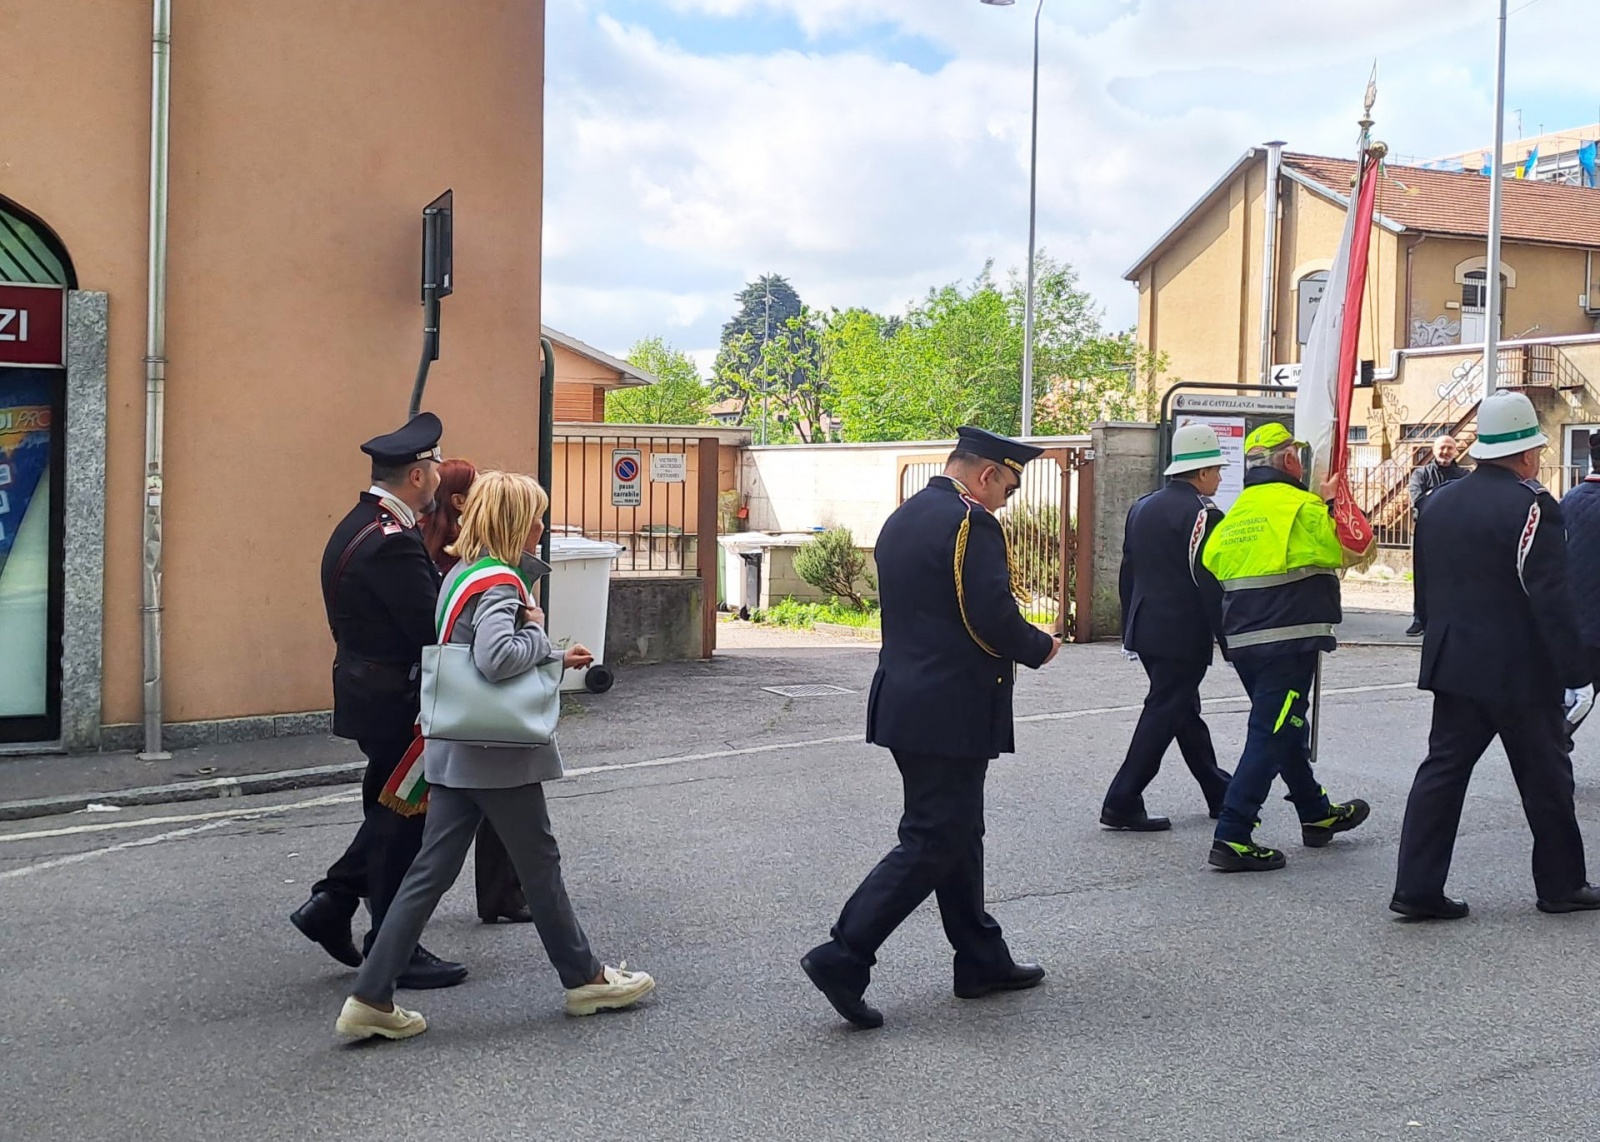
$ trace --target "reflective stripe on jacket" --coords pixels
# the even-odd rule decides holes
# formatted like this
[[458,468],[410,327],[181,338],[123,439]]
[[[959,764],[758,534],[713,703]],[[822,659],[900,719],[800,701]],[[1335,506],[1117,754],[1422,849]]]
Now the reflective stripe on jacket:
[[1344,560],[1327,504],[1286,474],[1273,468],[1256,468],[1246,473],[1244,490],[1208,540],[1201,561],[1223,586],[1223,632],[1231,658],[1335,648],[1334,627],[1342,619],[1337,573]]

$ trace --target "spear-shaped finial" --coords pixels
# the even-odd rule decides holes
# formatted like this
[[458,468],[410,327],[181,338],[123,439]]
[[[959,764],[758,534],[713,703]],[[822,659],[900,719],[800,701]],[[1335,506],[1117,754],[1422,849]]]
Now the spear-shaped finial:
[[1364,97],[1364,103],[1363,118],[1358,122],[1364,131],[1369,130],[1373,124],[1372,113],[1377,97],[1378,63],[1375,59]]

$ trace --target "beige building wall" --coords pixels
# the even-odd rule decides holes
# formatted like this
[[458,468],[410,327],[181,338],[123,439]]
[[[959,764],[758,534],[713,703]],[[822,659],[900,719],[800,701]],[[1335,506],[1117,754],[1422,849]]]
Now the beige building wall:
[[[536,456],[542,170],[543,0],[236,0],[176,5],[172,47],[171,190],[166,509],[166,721],[181,721],[327,708],[331,646],[319,596],[318,561],[329,532],[368,481],[358,442],[402,422],[422,340],[418,287],[421,208],[447,187],[455,189],[455,294],[443,301],[442,358],[434,364],[425,405],[445,420],[445,451],[531,472]],[[140,557],[150,26],[149,4],[51,0],[0,12],[7,128],[0,156],[0,191],[50,224],[68,246],[82,287],[110,293],[104,722],[127,723],[140,718]]]

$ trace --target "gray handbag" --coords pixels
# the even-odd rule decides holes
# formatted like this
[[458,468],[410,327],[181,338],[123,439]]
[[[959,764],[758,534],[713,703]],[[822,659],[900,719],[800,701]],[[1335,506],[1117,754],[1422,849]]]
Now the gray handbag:
[[470,644],[450,641],[456,616],[466,598],[480,593],[493,583],[473,574],[464,576],[442,611],[450,617],[449,628],[441,633],[441,643],[422,648],[420,725],[423,738],[493,747],[529,747],[553,743],[561,705],[559,690],[565,668],[560,657],[499,683],[488,681],[476,667]]

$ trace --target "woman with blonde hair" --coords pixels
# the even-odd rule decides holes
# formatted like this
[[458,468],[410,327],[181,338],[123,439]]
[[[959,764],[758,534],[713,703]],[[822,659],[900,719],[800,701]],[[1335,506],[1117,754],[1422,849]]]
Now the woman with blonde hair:
[[[491,822],[486,817],[478,830],[473,851],[478,915],[485,924],[495,924],[502,920],[514,923],[530,923],[532,919],[511,861]],[[435,509],[419,521],[425,546],[442,576],[446,576],[461,562],[452,548],[460,532],[460,517],[478,472],[471,461],[461,458],[446,458],[439,466],[439,485],[435,498]]]
[[[487,817],[503,840],[520,879],[541,940],[566,989],[567,1014],[580,1015],[632,1006],[655,986],[649,974],[601,965],[573,912],[561,877],[559,849],[551,830],[542,783],[563,776],[557,746],[500,747],[430,739],[422,752],[429,807],[422,847],[400,887],[337,1022],[338,1033],[354,1038],[408,1038],[426,1031],[424,1016],[393,1004],[394,985],[430,916],[458,876],[478,826]],[[453,551],[460,559],[443,584],[436,618],[453,643],[469,645],[476,669],[491,682],[502,682],[560,658],[568,669],[588,666],[593,656],[580,645],[556,652],[543,628],[543,612],[530,602],[527,585],[548,569],[530,554],[539,544],[549,497],[531,476],[492,471],[480,473],[467,497]],[[462,580],[486,569],[516,574],[493,574],[494,585],[475,593]]]

